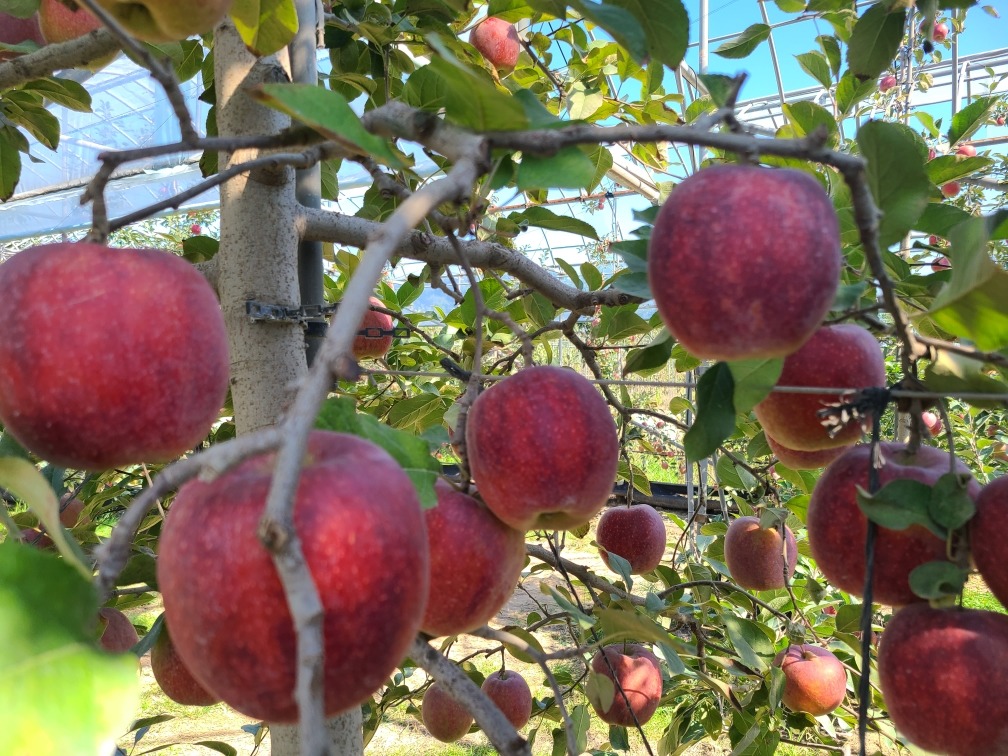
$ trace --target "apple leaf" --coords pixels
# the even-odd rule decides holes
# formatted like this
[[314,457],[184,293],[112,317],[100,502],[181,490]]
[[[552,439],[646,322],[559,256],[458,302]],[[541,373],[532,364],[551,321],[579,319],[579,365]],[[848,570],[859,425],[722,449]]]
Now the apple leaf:
[[628,731],[626,727],[615,725],[609,725],[609,742],[613,749],[617,750],[628,751],[630,750]]
[[990,158],[979,156],[966,157],[954,155],[942,155],[927,162],[926,171],[929,178],[933,183],[939,186],[950,181],[960,180],[992,165],[994,161]]
[[951,393],[962,392],[999,394],[1006,395],[1004,400],[983,401],[974,399],[964,400],[976,406],[991,408],[1008,405],[1008,384],[987,374],[981,361],[944,350],[939,350],[934,360],[927,365],[924,375],[924,382],[928,390],[940,393]]
[[743,414],[747,413],[758,403],[767,396],[779,379],[783,366],[783,358],[758,359],[731,361],[728,365],[734,382],[733,397],[733,405],[736,412]]
[[771,28],[768,24],[757,23],[749,26],[736,37],[723,43],[711,52],[724,58],[737,59],[746,57],[752,53],[759,45],[770,37]]
[[639,19],[627,9],[613,3],[605,3],[599,4],[582,0],[571,0],[570,5],[574,8],[587,20],[609,32],[617,43],[626,49],[632,59],[640,61],[647,57],[647,35]]
[[579,147],[571,146],[559,150],[556,154],[544,157],[527,154],[523,155],[517,171],[516,179],[517,187],[523,190],[561,188],[587,188],[594,179],[595,165],[588,155]]
[[129,727],[139,704],[139,678],[136,657],[131,654],[113,655],[100,651],[93,639],[93,624],[99,606],[93,585],[65,561],[53,555],[16,543],[1,543],[0,548],[0,691],[0,753],[45,756],[108,753],[110,743]]
[[837,608],[837,613],[835,617],[835,625],[838,632],[851,633],[858,631],[861,625],[861,616],[863,612],[863,604],[843,604]]
[[761,673],[766,670],[775,653],[773,643],[761,628],[759,624],[726,612],[722,618],[728,636],[744,665]]
[[610,708],[615,698],[616,693],[615,684],[609,676],[591,669],[585,683],[585,694],[590,701],[597,704],[601,710],[606,711]]
[[352,434],[369,440],[387,451],[403,468],[414,484],[422,507],[426,509],[435,506],[437,501],[434,485],[441,471],[440,463],[431,455],[429,446],[426,441],[412,434],[388,426],[370,415],[356,411],[354,400],[349,397],[332,397],[324,403],[316,420],[315,427]]
[[771,665],[766,674],[766,679],[769,701],[770,710],[776,710],[781,702],[786,678],[784,672],[777,666]]
[[541,589],[553,598],[559,606],[562,609],[568,614],[584,629],[589,629],[594,627],[596,620],[592,617],[588,616],[555,588],[544,581],[541,585]]
[[932,488],[928,511],[933,520],[942,526],[950,530],[958,529],[967,523],[973,516],[976,510],[975,504],[967,491],[967,484],[970,478],[960,474],[947,473],[940,478]]
[[837,85],[836,94],[837,104],[841,117],[848,117],[856,105],[877,89],[877,82],[875,78],[859,79],[848,70],[840,79]]
[[857,21],[852,32],[847,51],[847,61],[850,69],[854,76],[864,79],[875,79],[888,67],[896,56],[903,37],[906,19],[906,10],[900,9],[891,11],[888,3],[875,3]]
[[682,0],[604,0],[604,5],[621,7],[633,14],[645,33],[648,57],[661,63],[673,70],[677,68],[684,57],[687,49],[690,24],[686,8]]
[[868,519],[880,526],[893,530],[902,530],[915,525],[923,526],[943,540],[947,535],[946,529],[934,520],[929,512],[932,493],[931,486],[913,479],[897,479],[889,482],[872,495],[859,486],[857,490],[857,504]]
[[795,55],[800,67],[809,75],[828,90],[832,85],[832,75],[830,64],[825,55],[817,51],[812,51],[807,53]]
[[580,235],[587,238],[598,240],[598,233],[594,226],[586,221],[566,215],[559,215],[542,206],[533,206],[520,212],[511,213],[507,217],[515,223],[571,233]]
[[[632,568],[629,562],[622,556],[606,550],[607,561],[609,568],[618,574],[623,581],[626,588],[627,592],[631,592],[633,588]],[[593,542],[594,546],[599,544]]]
[[[537,637],[523,627],[509,625],[502,628],[502,630],[521,639],[526,642],[528,646],[542,654],[546,653]],[[531,656],[520,646],[510,643],[505,642],[505,646],[510,654],[520,661],[533,664],[535,663],[535,659]]]
[[292,83],[261,85],[255,93],[257,99],[303,123],[327,138],[336,142],[351,152],[371,156],[392,168],[404,168],[404,163],[385,140],[368,132],[343,97],[336,92],[312,85]]
[[28,18],[38,11],[39,7],[39,0],[4,0],[0,5],[0,11],[19,18]]
[[683,438],[687,463],[692,463],[710,456],[724,440],[734,432],[736,423],[736,414],[733,403],[734,381],[730,366],[724,362],[718,362],[707,370],[700,378],[697,385],[697,414],[693,425]]
[[619,608],[604,608],[597,612],[599,626],[602,630],[607,644],[625,641],[632,641],[642,643],[668,643],[668,631],[652,619],[634,610]]
[[953,205],[946,203],[930,203],[914,225],[915,230],[928,234],[933,234],[943,238],[947,238],[952,229],[971,218],[971,214]]
[[589,707],[584,704],[578,704],[570,713],[570,718],[571,726],[574,732],[577,753],[584,753],[587,749],[588,734],[591,724],[591,718]]
[[647,376],[662,369],[670,359],[674,342],[667,330],[663,328],[659,334],[651,343],[644,347],[632,349],[628,351],[623,370],[625,375],[636,373]]
[[909,584],[911,589],[917,596],[929,600],[940,599],[947,596],[957,596],[961,593],[969,575],[968,571],[951,562],[938,560],[922,564],[913,569],[909,576]]
[[947,137],[950,146],[954,146],[961,141],[967,139],[979,129],[987,123],[993,111],[1001,101],[1000,97],[992,96],[978,98],[962,109],[955,113],[951,120],[949,131]]
[[234,0],[231,9],[231,17],[245,45],[257,56],[269,55],[287,46],[293,39],[298,29],[297,11],[294,0]]

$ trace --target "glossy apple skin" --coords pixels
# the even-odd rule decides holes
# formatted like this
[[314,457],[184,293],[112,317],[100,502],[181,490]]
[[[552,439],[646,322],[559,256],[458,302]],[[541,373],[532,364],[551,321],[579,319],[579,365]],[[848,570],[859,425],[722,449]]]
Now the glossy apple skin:
[[512,69],[516,65],[521,49],[521,42],[514,25],[502,19],[494,17],[489,17],[479,24],[470,34],[470,43],[482,54],[485,59],[498,69]]
[[774,169],[743,165],[720,165],[702,169],[678,184],[660,210],[649,241],[648,277],[658,310],[670,331],[690,353],[699,358],[713,360],[783,357],[799,348],[819,325],[835,298],[841,265],[838,220],[830,200],[817,180],[807,173],[792,169]]
[[976,500],[977,511],[970,523],[970,545],[973,561],[990,589],[1003,605],[1008,605],[1008,543],[1005,538],[1008,525],[1008,476],[1002,476],[993,480],[982,488]]
[[[663,685],[659,662],[657,658],[651,651],[640,645],[616,643],[604,647],[594,655],[591,665],[593,671],[609,678],[617,680],[626,695],[626,699],[616,690],[612,701],[607,708],[602,709],[602,703],[589,694],[589,700],[600,719],[609,724],[635,727],[634,717],[641,726],[649,721],[657,709],[661,698]],[[628,709],[627,700],[631,703]]]
[[596,540],[601,547],[600,555],[604,563],[609,567],[608,552],[616,554],[629,561],[632,574],[641,574],[653,571],[660,563],[666,548],[666,530],[664,517],[650,505],[637,504],[632,506],[620,506],[607,509],[602,515],[596,527]]
[[421,713],[424,724],[430,734],[441,742],[455,742],[467,734],[474,720],[470,712],[435,681],[427,689],[424,694],[421,705]]
[[782,445],[767,434],[766,439],[772,452],[779,462],[793,470],[810,470],[823,468],[840,456],[849,446],[836,447],[811,451],[802,451],[791,449]]
[[465,433],[470,470],[482,499],[499,519],[518,530],[575,528],[590,521],[603,507],[612,491],[618,467],[619,447],[616,427],[606,402],[589,381],[570,369],[552,366],[534,366],[520,370],[484,391],[470,407]]
[[[725,535],[724,546],[725,561],[733,580],[742,587],[749,590],[769,590],[785,588],[785,544],[776,528],[761,528],[757,516],[744,516],[735,519],[729,526]],[[788,580],[794,573],[797,562],[797,544],[792,531],[785,525],[787,569],[786,573]]]
[[435,637],[467,632],[485,624],[496,615],[513,593],[525,562],[525,544],[524,533],[511,528],[500,521],[482,504],[472,497],[458,491],[443,480],[435,484],[438,505],[424,512],[430,557],[430,595],[421,625],[422,632]]
[[182,705],[199,706],[208,706],[220,702],[220,698],[210,692],[194,678],[178,655],[172,642],[166,624],[162,624],[158,637],[151,649],[150,661],[152,674],[162,691],[172,700]]
[[139,640],[139,636],[135,628],[125,614],[119,610],[111,607],[104,607],[99,610],[99,614],[102,619],[106,623],[99,641],[100,645],[107,651],[114,653],[121,653],[128,652]]
[[486,677],[481,687],[484,693],[488,696],[507,718],[515,729],[519,730],[527,724],[531,716],[533,703],[531,692],[527,683],[521,675],[513,671],[504,670],[494,672]]
[[[352,351],[356,359],[381,358],[388,352],[392,342],[392,335],[379,335],[357,334],[352,345]],[[393,323],[390,315],[369,309],[365,314],[361,322],[359,331],[374,331],[391,332],[393,328]],[[368,303],[372,305],[383,306],[383,302],[372,296]]]
[[[868,491],[868,472],[871,449],[869,445],[859,445],[851,448],[826,468],[812,492],[807,515],[808,540],[813,558],[830,584],[859,597],[863,595],[865,576],[864,546],[867,533],[867,520],[856,502],[856,486]],[[909,574],[914,568],[928,561],[945,559],[945,542],[921,526],[915,525],[903,530],[877,529],[873,586],[873,601],[882,604],[900,606],[921,601],[909,588]],[[916,454],[911,454],[903,444],[882,441],[880,448],[884,463],[879,472],[880,486],[901,477],[932,484],[949,471],[949,456],[944,450],[922,445]],[[966,490],[974,499],[979,492],[979,485],[971,478]],[[957,460],[956,471],[969,475],[968,469]]]
[[92,243],[42,245],[23,251],[0,265],[0,410],[0,421],[25,447],[49,461],[67,467],[98,471],[129,464],[172,461],[202,441],[217,419],[228,389],[229,362],[226,330],[216,295],[202,275],[181,257],[159,250],[116,250]]
[[902,608],[887,623],[879,645],[878,668],[881,689],[888,713],[898,730],[914,744],[930,752],[961,756],[987,756],[1008,753],[1008,616],[989,611],[933,608],[925,603]]
[[781,668],[785,675],[785,684],[782,701],[791,711],[808,713],[814,716],[820,716],[834,711],[843,701],[846,694],[847,677],[845,669],[839,659],[827,649],[817,646],[801,644],[790,646],[775,657],[773,664]]
[[[852,323],[819,327],[807,342],[786,358],[777,385],[782,386],[853,388],[882,387],[886,385],[885,361],[878,341],[865,329]],[[816,413],[826,404],[842,401],[841,394],[832,393],[811,394],[772,392],[754,407],[754,413],[768,435],[784,446],[799,451],[813,451],[850,445],[861,439],[862,425],[855,421],[831,438]]]
[[[42,36],[37,14],[27,18],[20,18],[4,13],[0,13],[0,43],[15,45],[30,41],[40,46],[45,45],[45,40]],[[0,61],[8,60],[18,55],[18,53],[0,50]]]
[[170,42],[182,40],[194,35],[208,33],[230,10],[232,0],[97,0],[99,5],[114,16],[131,34],[146,42]]
[[[323,604],[325,714],[333,715],[361,703],[379,688],[404,657],[418,630],[427,599],[429,572],[427,541],[423,517],[413,485],[400,466],[383,450],[361,438],[325,431],[311,432],[294,505],[294,521],[307,562]],[[255,718],[279,722],[296,722],[297,710],[293,694],[296,670],[295,633],[283,590],[270,556],[256,535],[275,464],[273,453],[248,459],[211,482],[192,480],[180,489],[164,523],[157,568],[166,617],[178,653],[198,681],[238,711]]]

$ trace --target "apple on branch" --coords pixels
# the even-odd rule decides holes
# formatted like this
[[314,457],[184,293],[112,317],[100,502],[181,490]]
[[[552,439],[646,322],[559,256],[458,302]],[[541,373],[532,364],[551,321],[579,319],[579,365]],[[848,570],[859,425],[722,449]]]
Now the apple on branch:
[[220,702],[220,698],[210,692],[194,678],[179,656],[171,640],[167,625],[163,621],[158,636],[151,650],[150,664],[153,676],[164,694],[177,703],[192,706],[207,706]]
[[[353,356],[358,360],[384,357],[391,348],[393,323],[390,315],[369,308],[364,315],[352,345]],[[373,306],[383,306],[383,302],[375,297],[370,297],[369,304]]]
[[453,698],[439,683],[433,682],[424,693],[421,704],[421,716],[424,724],[430,734],[439,741],[449,743],[457,741],[467,734],[474,721],[472,714],[460,703]]
[[733,580],[744,589],[760,591],[784,588],[787,580],[793,575],[797,564],[797,545],[793,532],[785,525],[783,538],[776,527],[762,528],[758,516],[743,516],[735,519],[729,526],[724,539],[724,550],[725,562]]
[[796,644],[778,653],[772,663],[783,671],[785,679],[782,701],[791,711],[808,713],[814,716],[820,716],[834,711],[843,701],[846,694],[847,678],[846,671],[839,659],[827,649],[809,644]]
[[533,702],[530,689],[525,679],[515,671],[502,669],[494,672],[487,676],[482,684],[481,689],[507,718],[515,729],[519,730],[526,725],[531,717]]
[[605,646],[594,655],[591,664],[592,675],[607,679],[609,684],[601,683],[596,679],[588,685],[587,692],[589,700],[599,718],[608,724],[629,727],[646,724],[656,712],[661,699],[663,685],[660,664],[656,656],[642,645],[618,643]]
[[102,607],[99,611],[99,620],[102,630],[99,640],[100,645],[107,651],[114,653],[122,653],[127,652],[139,642],[139,636],[135,628],[129,619],[121,610],[111,607]]
[[516,65],[521,49],[521,42],[514,25],[502,19],[494,17],[488,17],[477,26],[470,34],[470,42],[492,66],[498,69],[512,69]]
[[608,555],[611,551],[629,562],[632,574],[641,574],[653,571],[660,563],[666,548],[666,533],[665,520],[657,510],[647,504],[636,504],[632,506],[621,506],[609,508],[602,514],[596,527],[596,539],[600,547],[600,555],[606,566],[610,567]]
[[[4,13],[0,13],[0,43],[8,45],[19,45],[30,42],[40,47],[46,43],[39,26],[38,13],[28,18],[21,18]],[[0,61],[9,60],[19,54],[8,50],[0,50]]]

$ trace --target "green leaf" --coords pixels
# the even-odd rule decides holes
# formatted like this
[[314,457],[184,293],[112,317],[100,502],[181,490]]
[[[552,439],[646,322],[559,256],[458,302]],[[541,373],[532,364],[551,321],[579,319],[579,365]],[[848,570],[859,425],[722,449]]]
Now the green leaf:
[[877,82],[875,78],[871,78],[860,80],[848,70],[840,79],[837,85],[836,96],[838,108],[842,117],[850,116],[856,105],[862,101],[877,89]]
[[606,550],[607,559],[609,568],[620,576],[628,592],[633,591],[633,585],[632,568],[629,562],[625,558]]
[[352,152],[371,156],[383,163],[395,168],[404,168],[403,163],[386,141],[368,132],[343,97],[337,93],[317,86],[293,83],[287,84],[263,84],[255,94],[257,99],[301,122]]
[[1008,386],[1002,381],[988,375],[984,364],[980,361],[944,350],[938,350],[936,358],[927,365],[924,375],[924,383],[928,390],[941,393],[964,392],[999,394],[1005,395],[1006,400],[998,401],[984,401],[972,399],[968,402],[976,406],[992,408],[999,406],[1005,406],[1008,399]]
[[0,201],[5,201],[12,197],[20,178],[21,172],[21,159],[17,144],[10,134],[15,131],[9,127],[2,127],[0,131]]
[[529,318],[536,326],[540,327],[544,326],[552,321],[556,313],[556,308],[545,296],[538,292],[532,292],[532,295],[521,297],[521,303],[526,314]]
[[644,334],[652,330],[651,324],[637,313],[638,305],[631,304],[618,307],[603,309],[600,315],[600,321],[597,331],[599,337],[615,341],[623,341],[632,336]]
[[889,482],[872,495],[858,487],[857,500],[859,507],[868,519],[880,526],[893,530],[902,530],[914,525],[920,525],[928,529],[941,539],[946,536],[946,530],[933,520],[929,513],[929,506],[931,498],[931,487],[919,481],[908,479],[897,479]]
[[943,203],[930,203],[920,217],[913,228],[926,234],[933,234],[946,239],[954,227],[971,218],[971,214],[954,205]]
[[650,290],[647,274],[642,272],[636,272],[628,273],[624,272],[616,278],[612,280],[611,284],[612,288],[633,296],[646,300],[652,299],[653,296]]
[[644,347],[629,350],[622,370],[625,375],[636,373],[644,376],[648,376],[664,368],[671,357],[672,349],[675,344],[667,330],[663,329],[659,336],[654,339],[650,344]]
[[[538,638],[532,633],[522,627],[511,625],[501,628],[506,632],[516,636],[524,641],[533,649],[541,653],[545,652]],[[522,647],[511,643],[504,642],[504,644],[510,654],[519,660],[528,663],[535,663],[535,659],[522,649]]]
[[603,632],[607,643],[615,643],[628,640],[643,643],[668,643],[669,639],[668,631],[651,618],[644,615],[635,610],[620,608],[604,608],[597,612],[599,626]]
[[727,363],[718,362],[707,370],[701,377],[697,385],[697,415],[693,425],[684,437],[684,446],[687,462],[695,462],[710,456],[724,440],[734,432],[736,416],[733,404],[734,383],[731,370]]
[[[633,60],[642,61],[647,57],[647,37],[641,22],[631,11],[614,4],[598,4],[581,0],[573,0],[570,4],[586,19],[608,31],[616,42],[627,50]],[[578,118],[572,114],[571,118]]]
[[708,91],[712,100],[717,107],[722,107],[727,103],[729,96],[735,88],[736,83],[734,78],[725,75],[708,73],[697,75],[701,82]]
[[629,751],[630,749],[628,732],[626,727],[615,725],[609,725],[609,742],[612,748],[618,751]]
[[715,54],[725,58],[736,59],[747,57],[763,42],[769,38],[771,33],[771,27],[762,23],[757,23],[750,26],[733,39],[722,43],[719,47],[711,51]]
[[901,240],[913,226],[929,203],[931,186],[912,131],[902,125],[871,120],[862,126],[857,135],[857,141],[863,155],[868,160],[867,175],[874,199],[883,213],[879,229],[879,239],[882,246],[887,247]]
[[800,54],[795,56],[801,68],[808,74],[825,88],[828,89],[832,86],[832,73],[830,68],[830,64],[825,55],[817,51]]
[[294,0],[234,0],[231,9],[231,17],[243,41],[250,51],[259,56],[266,56],[278,51],[285,47],[293,40],[298,28],[297,12]]
[[[417,436],[389,427],[370,415],[357,412],[352,397],[332,397],[324,403],[316,420],[315,427],[356,435],[371,441],[385,450],[402,466],[413,483],[423,508],[433,507],[436,503],[434,484],[441,470],[440,464],[431,454],[427,442]],[[424,394],[411,399],[423,399],[440,400],[439,396]],[[394,405],[392,409],[410,401],[404,400]]]
[[570,713],[570,720],[578,753],[582,753],[587,750],[588,734],[591,724],[591,718],[589,707],[584,704],[578,704]]
[[595,165],[585,152],[578,147],[573,146],[562,149],[554,155],[546,157],[524,154],[518,168],[516,180],[518,188],[523,190],[561,188],[587,188],[592,181],[595,173]]
[[533,226],[577,234],[598,241],[598,233],[594,226],[586,221],[566,215],[558,215],[544,206],[532,206],[520,212],[515,212],[508,215],[509,220],[519,224],[523,222]]
[[741,414],[747,414],[755,405],[769,394],[770,390],[775,386],[783,368],[783,357],[772,359],[757,359],[733,361],[728,363],[734,383],[733,400],[734,411]]
[[0,102],[7,117],[10,121],[22,127],[42,144],[52,150],[56,149],[59,144],[61,128],[59,120],[43,106],[42,101],[39,97],[25,90],[8,91],[4,97],[4,101]]
[[847,60],[851,72],[857,77],[865,79],[876,79],[891,63],[896,56],[904,34],[906,19],[906,11],[901,8],[891,12],[887,3],[875,3],[860,17],[854,27],[848,47]]
[[774,655],[774,645],[757,623],[741,618],[729,613],[725,613],[722,618],[727,634],[744,665],[762,674],[769,666],[769,662]]
[[136,657],[131,654],[111,655],[100,650],[93,638],[98,605],[97,596],[91,582],[55,556],[18,543],[0,543],[0,691],[0,753],[45,756],[106,753],[109,745],[128,728],[139,705],[139,680]]
[[590,262],[585,261],[580,267],[582,277],[586,285],[590,291],[598,290],[602,287],[604,280],[600,271]]
[[933,520],[942,526],[950,530],[955,530],[963,526],[972,518],[976,511],[975,503],[967,491],[966,485],[971,478],[953,473],[948,473],[940,477],[932,489],[928,511]]
[[838,125],[831,113],[821,106],[809,101],[800,101],[793,103],[785,103],[782,107],[784,113],[795,130],[795,137],[810,135],[817,130],[825,131],[829,143],[835,143],[838,133]]
[[993,96],[978,98],[953,115],[947,137],[950,147],[954,147],[959,142],[967,139],[988,122],[992,113],[1001,101],[1000,97]]
[[649,57],[660,62],[672,70],[676,69],[685,56],[690,26],[687,11],[682,0],[605,0],[604,5],[621,7],[631,12],[637,19],[646,36],[646,41]]
[[992,165],[994,161],[989,158],[980,156],[965,157],[956,155],[943,155],[928,161],[926,165],[926,171],[929,178],[937,186],[954,180],[958,180],[985,169]]
[[951,562],[945,561],[931,561],[920,565],[913,569],[909,576],[909,584],[911,589],[916,595],[929,600],[938,599],[949,596],[957,596],[961,594],[969,575],[968,571]]
[[49,101],[78,112],[90,113],[92,100],[90,93],[78,82],[68,79],[55,77],[35,80],[26,84],[26,88],[42,96]]

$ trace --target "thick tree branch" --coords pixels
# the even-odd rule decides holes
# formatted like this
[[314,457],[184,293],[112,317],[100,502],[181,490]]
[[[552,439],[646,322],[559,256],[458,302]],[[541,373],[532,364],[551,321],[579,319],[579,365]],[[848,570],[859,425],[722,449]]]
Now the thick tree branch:
[[64,69],[85,67],[93,61],[109,55],[121,49],[120,44],[107,29],[99,29],[76,39],[57,44],[49,44],[32,53],[17,57],[7,62],[0,63],[0,90],[19,85],[31,80],[50,76],[57,71]]

